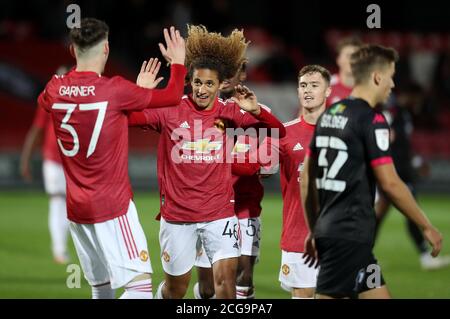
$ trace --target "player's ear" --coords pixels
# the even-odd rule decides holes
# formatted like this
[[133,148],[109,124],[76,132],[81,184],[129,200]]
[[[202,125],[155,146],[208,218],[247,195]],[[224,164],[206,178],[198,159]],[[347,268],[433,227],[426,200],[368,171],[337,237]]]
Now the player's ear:
[[76,58],[75,49],[74,45],[72,44],[70,44],[69,49],[70,53],[72,57]]
[[105,41],[104,46],[104,52],[105,56],[108,56],[109,54],[109,42],[107,41]]
[[375,71],[372,73],[372,77],[374,84],[378,86],[380,84],[381,80],[381,74],[379,72]]
[[331,92],[331,88],[332,87],[328,86],[325,92],[326,99],[327,98],[330,96]]

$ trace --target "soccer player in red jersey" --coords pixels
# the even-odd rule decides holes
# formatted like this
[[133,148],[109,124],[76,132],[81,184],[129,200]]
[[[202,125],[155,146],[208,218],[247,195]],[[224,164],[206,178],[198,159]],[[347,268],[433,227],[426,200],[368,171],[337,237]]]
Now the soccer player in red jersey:
[[327,101],[327,106],[330,106],[332,104],[349,96],[351,92],[354,85],[354,81],[351,69],[350,62],[350,58],[351,54],[355,52],[362,44],[361,40],[356,37],[347,37],[340,40],[337,45],[337,54],[336,63],[338,66],[339,70],[337,74],[333,74],[330,81],[331,87],[331,93]]
[[[179,106],[173,111],[162,109],[155,113],[145,111],[130,114],[130,125],[147,126],[161,134],[158,150],[158,174],[160,190],[161,210],[160,239],[162,264],[165,272],[165,282],[161,283],[156,294],[156,298],[183,298],[187,290],[198,250],[202,244],[210,262],[213,266],[214,289],[218,298],[236,298],[236,275],[238,259],[240,254],[238,221],[234,209],[234,197],[231,167],[232,160],[229,154],[234,144],[234,137],[228,134],[230,128],[245,128],[257,126],[279,129],[280,136],[284,136],[285,129],[278,120],[260,106],[254,93],[244,86],[236,86],[237,96],[231,100],[223,101],[218,98],[219,89],[225,79],[233,77],[239,69],[244,59],[247,44],[242,32],[235,30],[227,37],[207,31],[203,26],[190,26],[188,30],[186,63],[188,67],[192,94],[183,98]],[[218,119],[226,124],[226,134],[216,127]]]
[[[240,135],[237,139],[232,152],[233,160],[232,167],[233,183],[233,187],[235,195],[235,212],[238,218],[241,235],[241,255],[238,260],[238,266],[236,288],[236,299],[255,299],[255,290],[253,282],[253,278],[254,266],[260,253],[261,233],[261,203],[264,194],[264,190],[259,173],[261,166],[258,160],[258,146],[263,137]],[[197,257],[195,265],[197,267],[198,281],[193,287],[195,299],[209,299],[215,297],[213,276],[211,265],[207,256],[202,248]],[[236,94],[235,86],[244,83],[246,76],[246,67],[247,61],[245,61],[239,71],[233,78],[225,80],[220,91],[221,98],[225,100],[232,98]],[[271,110],[266,107],[269,112]]]
[[151,90],[146,87],[155,82],[152,71],[156,61],[144,62],[137,80],[137,85],[119,76],[110,78],[102,76],[109,52],[108,35],[109,29],[105,22],[90,18],[84,18],[79,28],[70,30],[71,52],[76,59],[76,68],[65,75],[52,77],[38,99],[38,104],[51,114],[67,183],[67,210],[72,238],[86,278],[92,287],[92,298],[114,298],[114,289],[124,287],[125,291],[121,298],[152,298],[151,267],[146,239],[137,215],[128,174],[128,112],[154,107],[177,106],[182,96],[186,70],[184,66],[185,56],[185,43],[179,32],[172,27],[169,31],[165,29],[164,34],[167,47],[160,44],[161,53],[171,62],[171,78],[167,87],[161,90]]
[[312,137],[317,120],[326,108],[326,101],[330,93],[330,73],[324,67],[317,65],[309,65],[300,69],[298,77],[298,96],[302,112],[299,118],[284,124],[286,131],[286,136],[280,140],[278,150],[272,146],[279,154],[281,186],[283,201],[283,219],[281,241],[282,257],[279,278],[282,288],[290,292],[293,299],[308,299],[313,298],[316,284],[317,269],[308,267],[304,262],[303,255],[305,251],[304,242],[310,230],[304,218],[300,197],[300,186],[301,182],[300,175],[303,168],[303,163],[307,149]]
[[[67,264],[69,260],[67,249],[67,240],[69,229],[69,220],[67,219],[66,202],[66,185],[62,163],[59,153],[53,126],[50,115],[41,107],[37,107],[32,126],[28,132],[26,138],[22,151],[20,162],[20,169],[22,177],[28,181],[32,180],[30,161],[33,149],[42,139],[43,174],[45,190],[49,197],[49,216],[48,223],[50,232],[52,252],[54,261],[59,264]],[[57,70],[57,75],[62,75],[69,70],[63,66]]]

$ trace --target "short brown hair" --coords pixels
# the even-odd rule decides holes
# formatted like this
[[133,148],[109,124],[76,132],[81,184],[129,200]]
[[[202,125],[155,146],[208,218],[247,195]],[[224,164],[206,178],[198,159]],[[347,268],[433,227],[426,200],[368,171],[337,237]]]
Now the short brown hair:
[[336,47],[336,53],[339,54],[341,54],[340,53],[344,47],[351,46],[360,47],[364,44],[363,43],[359,37],[355,36],[348,36],[350,37],[345,37],[340,39],[337,44]]
[[392,48],[388,48],[378,45],[365,45],[351,55],[351,67],[353,76],[356,84],[360,84],[364,82],[368,78],[370,74],[374,69],[378,67],[387,65],[393,62],[398,62],[398,54],[396,50]]
[[93,18],[83,18],[80,23],[80,28],[74,28],[70,31],[69,36],[71,41],[79,50],[83,51],[92,47],[108,37],[109,29],[108,25],[103,21]]
[[319,65],[306,65],[308,66],[304,66],[299,72],[298,77],[298,81],[300,81],[300,77],[304,76],[305,74],[316,73],[320,73],[321,75],[327,83],[328,84],[330,84],[331,79],[331,75],[329,71],[325,68]]

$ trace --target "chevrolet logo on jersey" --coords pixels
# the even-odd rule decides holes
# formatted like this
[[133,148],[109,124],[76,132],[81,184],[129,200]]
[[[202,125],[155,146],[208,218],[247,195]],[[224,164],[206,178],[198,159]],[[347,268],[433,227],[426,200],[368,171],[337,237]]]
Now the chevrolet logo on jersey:
[[232,151],[233,156],[234,154],[245,153],[249,151],[250,149],[250,145],[248,144],[241,143],[237,142],[234,147]]
[[222,141],[211,141],[208,139],[200,139],[194,142],[184,142],[182,146],[183,151],[184,150],[195,151],[196,154],[208,154],[212,151],[217,151],[221,149],[222,147]]

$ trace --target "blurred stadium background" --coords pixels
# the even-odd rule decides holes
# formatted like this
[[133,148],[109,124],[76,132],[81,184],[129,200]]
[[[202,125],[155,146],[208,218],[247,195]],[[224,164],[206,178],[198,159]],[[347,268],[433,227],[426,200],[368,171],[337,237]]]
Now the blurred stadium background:
[[[61,64],[72,65],[73,61],[67,49],[66,7],[71,3],[80,4],[82,17],[91,16],[105,20],[109,24],[111,52],[105,75],[120,74],[133,81],[143,60],[160,55],[157,47],[164,26],[175,25],[185,33],[187,23],[206,25],[212,31],[227,32],[234,28],[243,28],[246,36],[251,42],[249,49],[248,86],[256,91],[259,101],[269,106],[282,121],[292,120],[298,112],[296,89],[297,72],[303,65],[314,63],[323,65],[333,73],[337,71],[334,48],[339,39],[352,34],[360,36],[363,41],[393,46],[400,52],[401,59],[397,66],[396,83],[398,88],[413,82],[421,88],[421,99],[413,114],[414,128],[412,139],[414,151],[429,164],[430,172],[418,182],[419,202],[445,236],[443,254],[449,254],[450,218],[450,15],[443,2],[377,1],[297,1],[215,0],[205,1],[185,0],[157,2],[140,0],[118,1],[6,1],[0,2],[0,298],[88,298],[90,293],[87,283],[82,281],[82,289],[67,289],[66,284],[66,268],[52,263],[47,222],[47,199],[43,189],[40,151],[36,150],[32,160],[34,180],[26,184],[19,176],[20,151],[34,115],[37,95]],[[450,298],[450,269],[426,272],[420,269],[417,255],[406,231],[403,217],[391,211],[376,247],[376,253],[395,298]],[[158,211],[155,152],[158,136],[133,129],[130,133],[129,173],[136,193],[136,203],[147,233],[155,275],[154,282],[158,284],[162,277],[157,236],[159,226],[153,218]],[[278,245],[281,223],[281,203],[278,175],[265,181],[267,195],[263,203],[263,242],[261,259],[254,272],[258,298],[290,298],[279,288],[278,279],[280,252]],[[381,29],[368,29],[366,8],[371,2],[381,6]],[[73,263],[78,261],[72,249]]]

